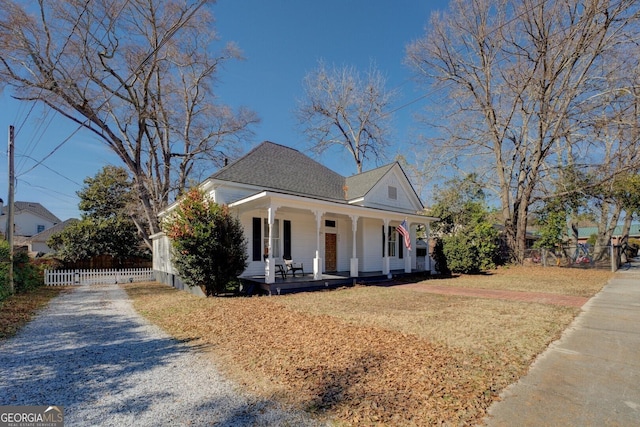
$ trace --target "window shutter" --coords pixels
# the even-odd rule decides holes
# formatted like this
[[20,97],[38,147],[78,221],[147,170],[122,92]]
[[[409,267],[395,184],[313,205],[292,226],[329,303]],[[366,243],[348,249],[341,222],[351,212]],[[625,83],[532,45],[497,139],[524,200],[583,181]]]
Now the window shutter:
[[283,240],[284,238],[283,245],[284,245],[283,252],[283,258],[292,259],[291,254],[291,221],[287,220],[283,220]]
[[252,245],[253,261],[262,261],[262,244],[261,225],[262,221],[261,218],[255,218],[254,216],[253,220],[252,241]]

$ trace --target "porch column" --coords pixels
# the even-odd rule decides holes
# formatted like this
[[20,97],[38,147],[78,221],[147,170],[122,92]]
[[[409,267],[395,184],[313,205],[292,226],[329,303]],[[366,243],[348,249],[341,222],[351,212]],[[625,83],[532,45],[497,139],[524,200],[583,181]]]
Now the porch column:
[[390,223],[389,219],[384,219],[383,238],[383,258],[382,273],[390,278],[391,274],[390,273],[390,263],[388,251],[388,241],[389,235],[388,237],[389,223]]
[[273,226],[275,218],[275,214],[277,207],[273,206],[269,206],[267,210],[268,214],[268,256],[265,262],[265,283],[270,284],[275,283],[275,262],[273,256],[273,238],[272,234],[273,230]]
[[350,277],[358,277],[358,262],[356,245],[357,227],[359,216],[352,215],[350,216],[352,223],[352,257],[350,261]]
[[313,262],[313,266],[314,280],[322,280],[322,260],[320,257],[320,253],[321,244],[320,239],[321,223],[324,212],[318,211],[314,211],[316,222],[316,247],[315,256]]
[[[412,269],[412,255],[414,247],[414,243],[416,240],[416,227],[411,224],[407,224],[410,237],[411,247],[407,251],[405,258],[405,264],[404,269],[405,273],[411,273]],[[402,236],[398,236],[403,240],[399,243],[404,245],[404,239]]]

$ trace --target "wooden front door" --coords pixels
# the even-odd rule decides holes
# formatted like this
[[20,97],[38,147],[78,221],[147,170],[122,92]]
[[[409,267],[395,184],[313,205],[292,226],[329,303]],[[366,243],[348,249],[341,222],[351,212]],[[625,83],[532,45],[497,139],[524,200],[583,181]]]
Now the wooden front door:
[[325,271],[332,272],[337,270],[337,235],[333,233],[325,233]]

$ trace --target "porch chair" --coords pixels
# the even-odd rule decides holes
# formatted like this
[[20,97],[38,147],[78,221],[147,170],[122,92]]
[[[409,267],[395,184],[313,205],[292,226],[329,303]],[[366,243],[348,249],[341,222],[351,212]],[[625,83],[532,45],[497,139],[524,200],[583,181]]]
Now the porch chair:
[[283,258],[285,264],[285,268],[288,275],[289,272],[293,273],[292,274],[294,278],[295,276],[296,271],[301,271],[303,277],[304,275],[303,263],[297,264],[292,261],[292,259],[289,259]]

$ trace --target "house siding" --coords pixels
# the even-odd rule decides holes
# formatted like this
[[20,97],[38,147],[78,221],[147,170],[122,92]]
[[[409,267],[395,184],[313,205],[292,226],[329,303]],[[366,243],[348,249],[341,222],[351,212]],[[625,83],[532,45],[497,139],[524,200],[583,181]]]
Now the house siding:
[[[28,212],[16,212],[14,219],[14,234],[18,236],[33,236],[56,225],[57,223],[45,219],[41,217]],[[3,215],[0,221],[0,230],[4,233],[6,227],[7,215]],[[38,226],[43,226],[42,230],[38,230]]]
[[362,247],[358,252],[363,255],[359,260],[360,270],[365,272],[378,271],[382,271],[382,229],[383,223],[379,220],[364,218],[362,222]]
[[171,246],[169,238],[163,234],[154,236],[153,241],[153,270],[170,274],[177,274],[171,262]]
[[36,242],[32,241],[30,245],[29,249],[31,252],[42,253],[47,253],[51,252],[51,250],[47,245],[45,242]]
[[221,205],[228,204],[241,199],[249,196],[255,193],[256,191],[251,189],[232,186],[225,186],[210,192],[210,196],[212,197],[215,202]]

